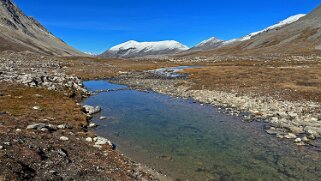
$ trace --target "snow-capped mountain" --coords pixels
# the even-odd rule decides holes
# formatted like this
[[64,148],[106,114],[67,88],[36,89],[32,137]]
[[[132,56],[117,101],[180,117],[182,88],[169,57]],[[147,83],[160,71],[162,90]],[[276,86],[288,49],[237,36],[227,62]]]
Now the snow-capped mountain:
[[241,42],[249,40],[255,36],[256,36],[262,33],[267,32],[271,30],[272,30],[283,27],[284,26],[293,23],[297,21],[301,18],[305,16],[305,14],[296,14],[298,15],[291,16],[284,20],[274,25],[268,27],[260,31],[254,32],[240,38],[236,39],[229,40],[222,43],[222,46],[229,45],[236,42]]
[[213,37],[207,40],[202,41],[202,42],[190,49],[191,51],[196,50],[205,50],[214,49],[226,46],[231,46],[251,39],[256,36],[265,32],[270,32],[268,31],[276,30],[297,21],[301,18],[305,16],[305,14],[299,14],[292,16],[274,25],[268,27],[260,31],[254,32],[240,38],[233,39],[225,41]]
[[100,55],[100,57],[110,58],[114,57],[121,58],[125,58],[142,57],[152,55],[161,55],[172,54],[184,51],[189,49],[188,47],[176,41],[172,40],[161,41],[155,42],[139,42],[132,40],[130,41],[129,41],[113,47],[107,51]]
[[191,50],[205,50],[219,47],[224,41],[219,39],[215,37],[212,37],[208,39],[203,41],[190,49]]

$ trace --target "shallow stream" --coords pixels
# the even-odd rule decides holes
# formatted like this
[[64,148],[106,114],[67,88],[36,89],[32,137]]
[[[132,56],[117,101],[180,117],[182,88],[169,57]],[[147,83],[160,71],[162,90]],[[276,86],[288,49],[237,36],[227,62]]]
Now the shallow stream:
[[[134,90],[123,90],[125,86],[112,84],[102,80],[85,82],[85,86],[91,91],[100,90],[120,90],[109,92],[102,92],[85,99],[84,104],[101,106],[103,110],[100,114],[95,115],[93,121],[99,125],[96,129],[97,134],[106,137],[116,144],[118,149],[133,160],[147,165],[163,172],[174,178],[185,180],[267,180],[321,180],[321,157],[320,153],[309,148],[296,146],[288,140],[282,140],[266,134],[263,129],[263,123],[244,123],[240,117],[231,116],[220,112],[219,108],[208,105],[203,105],[190,100],[178,99],[152,92],[142,92]],[[99,116],[107,116],[108,120],[99,120]]]

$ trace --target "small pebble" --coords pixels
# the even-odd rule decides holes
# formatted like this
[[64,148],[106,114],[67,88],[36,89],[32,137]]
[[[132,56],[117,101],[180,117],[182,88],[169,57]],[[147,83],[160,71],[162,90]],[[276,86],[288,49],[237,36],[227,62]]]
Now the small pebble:
[[299,142],[295,143],[297,146],[303,146],[307,145],[303,142]]
[[16,132],[21,132],[23,130],[19,129],[16,129]]
[[68,141],[70,139],[68,137],[62,136],[61,135],[60,140],[64,141]]
[[103,147],[100,145],[93,145],[93,147],[101,149]]
[[90,123],[88,126],[89,128],[93,128],[98,126],[94,123]]
[[40,131],[45,132],[50,131],[46,128],[41,128]]
[[49,173],[54,174],[58,173],[54,170],[50,170]]
[[62,125],[58,125],[57,128],[60,129],[66,129],[70,127],[66,124],[60,124]]
[[67,155],[66,151],[62,149],[58,149],[57,151],[59,155],[63,157],[67,157]]
[[4,148],[1,144],[0,146],[0,150],[4,149]]
[[297,138],[293,141],[296,143],[300,143],[302,141],[301,138]]
[[38,106],[34,106],[33,109],[36,110],[40,110],[42,109]]
[[103,120],[107,119],[107,117],[106,116],[102,116],[98,119]]
[[93,142],[93,139],[91,137],[87,137],[85,140],[88,142]]
[[307,142],[310,140],[305,136],[302,138],[302,141]]
[[285,138],[290,139],[294,139],[298,137],[296,135],[292,133],[288,133],[288,134],[284,136]]

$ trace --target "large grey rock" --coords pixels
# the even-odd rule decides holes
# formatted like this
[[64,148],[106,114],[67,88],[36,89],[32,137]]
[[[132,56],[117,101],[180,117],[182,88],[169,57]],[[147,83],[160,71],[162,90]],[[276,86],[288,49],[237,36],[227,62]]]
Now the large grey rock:
[[89,115],[95,114],[101,111],[101,108],[99,106],[93,107],[95,106],[85,105],[81,107],[85,108],[84,109],[86,113],[91,114]]
[[50,131],[54,131],[58,128],[54,125],[50,124],[38,123],[33,124],[29,125],[25,128],[29,130],[33,129],[43,131],[47,131],[52,130]]
[[28,125],[26,129],[38,129],[39,130],[43,128],[47,128],[48,127],[47,124],[40,123],[36,123],[34,124]]
[[107,144],[111,146],[113,145],[112,142],[105,138],[101,137],[96,137],[92,140],[95,142],[95,145],[106,145]]

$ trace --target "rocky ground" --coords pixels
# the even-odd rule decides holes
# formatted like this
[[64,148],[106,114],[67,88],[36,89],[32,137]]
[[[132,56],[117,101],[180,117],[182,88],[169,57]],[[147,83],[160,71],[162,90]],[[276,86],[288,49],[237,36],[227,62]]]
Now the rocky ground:
[[8,51],[1,54],[0,61],[0,81],[10,83],[19,83],[31,87],[36,87],[45,88],[49,90],[63,90],[67,89],[82,92],[86,94],[87,91],[82,87],[82,83],[77,77],[68,75],[65,74],[58,59],[53,57],[40,56],[35,54],[26,52],[24,53],[16,53]]
[[80,79],[67,73],[61,63],[62,59],[51,57],[47,57],[29,53],[21,53],[3,52],[0,57],[0,172],[0,180],[157,180],[163,176],[154,171],[131,161],[116,150],[114,145],[106,138],[97,137],[91,129],[94,125],[89,122],[90,116],[101,109],[88,106],[83,106],[76,102],[89,95],[83,87]]

